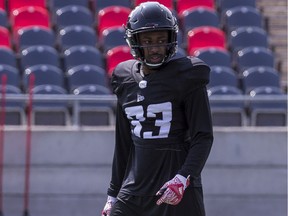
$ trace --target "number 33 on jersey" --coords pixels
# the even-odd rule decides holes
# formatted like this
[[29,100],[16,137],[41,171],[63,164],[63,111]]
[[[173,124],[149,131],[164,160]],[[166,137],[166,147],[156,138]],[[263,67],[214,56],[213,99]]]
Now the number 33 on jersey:
[[[125,108],[125,112],[127,116],[127,118],[131,120],[131,125],[135,127],[132,128],[132,132],[135,136],[146,139],[167,138],[170,130],[172,117],[172,106],[171,102],[163,102],[165,103],[153,104],[148,105],[147,110],[144,110],[143,106],[139,105]],[[147,127],[152,129],[149,131],[143,131],[143,124],[151,124],[152,121],[154,125]],[[156,135],[155,131],[159,131]],[[141,137],[141,131],[143,135]]]

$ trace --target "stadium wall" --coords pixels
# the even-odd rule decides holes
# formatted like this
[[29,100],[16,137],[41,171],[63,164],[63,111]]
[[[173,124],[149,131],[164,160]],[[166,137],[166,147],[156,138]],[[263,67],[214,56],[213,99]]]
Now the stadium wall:
[[[250,128],[220,128],[215,128],[215,142],[203,173],[203,179],[207,216],[287,216],[287,128]],[[114,141],[114,129],[109,127],[99,128],[42,128],[37,127],[32,129],[29,209],[30,215],[45,216],[92,216],[99,215],[106,200],[106,190],[109,183]],[[26,128],[6,128],[4,143],[4,157],[3,190],[4,196],[3,211],[4,215],[19,215],[23,213],[25,165],[26,137]]]

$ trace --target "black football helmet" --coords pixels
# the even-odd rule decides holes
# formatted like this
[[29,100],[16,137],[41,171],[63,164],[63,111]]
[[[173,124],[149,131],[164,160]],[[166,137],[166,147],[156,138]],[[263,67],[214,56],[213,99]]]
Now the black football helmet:
[[[129,16],[125,27],[126,31],[126,41],[131,49],[131,53],[133,57],[149,67],[156,68],[160,66],[172,57],[176,53],[177,49],[177,41],[178,25],[176,17],[172,13],[168,8],[161,4],[157,2],[144,2],[138,6],[131,12]],[[138,34],[144,32],[158,31],[162,30],[168,30],[169,40],[166,46],[166,54],[161,63],[155,64],[147,63],[144,56],[143,46],[139,42],[139,38]]]

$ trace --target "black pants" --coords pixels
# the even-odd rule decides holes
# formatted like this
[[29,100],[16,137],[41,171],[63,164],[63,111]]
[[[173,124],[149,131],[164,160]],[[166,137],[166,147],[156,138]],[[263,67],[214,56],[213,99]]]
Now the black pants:
[[203,199],[203,192],[201,187],[194,188],[190,187],[185,190],[184,196],[180,203],[176,206],[170,205],[164,203],[159,206],[155,204],[159,197],[153,196],[142,197],[126,195],[121,195],[118,200],[113,207],[110,216],[205,216],[204,204]]

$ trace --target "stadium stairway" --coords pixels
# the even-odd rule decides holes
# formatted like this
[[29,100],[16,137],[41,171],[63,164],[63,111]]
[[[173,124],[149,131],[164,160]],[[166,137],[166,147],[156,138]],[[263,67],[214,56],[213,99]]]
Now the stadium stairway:
[[287,90],[287,73],[288,75],[287,67],[288,69],[287,60],[287,0],[279,0],[275,1],[267,0],[257,0],[256,2],[263,15],[267,21],[267,26],[266,26],[270,36],[270,41],[274,52],[280,64],[279,67],[279,71],[281,72],[283,89]]

